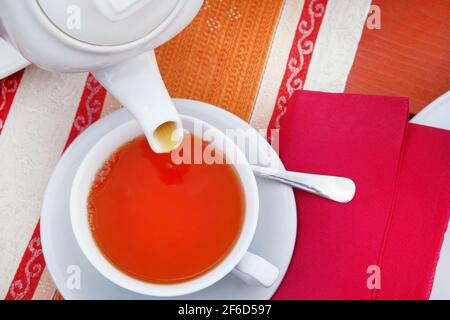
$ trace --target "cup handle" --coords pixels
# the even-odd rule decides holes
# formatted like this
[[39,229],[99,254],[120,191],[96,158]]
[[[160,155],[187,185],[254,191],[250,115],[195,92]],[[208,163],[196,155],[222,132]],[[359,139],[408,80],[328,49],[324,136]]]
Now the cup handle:
[[268,288],[272,286],[275,282],[279,276],[279,272],[278,268],[263,258],[259,256],[249,252],[247,252],[243,258],[235,268],[234,267],[233,273],[245,282],[251,285],[257,285],[262,286]]

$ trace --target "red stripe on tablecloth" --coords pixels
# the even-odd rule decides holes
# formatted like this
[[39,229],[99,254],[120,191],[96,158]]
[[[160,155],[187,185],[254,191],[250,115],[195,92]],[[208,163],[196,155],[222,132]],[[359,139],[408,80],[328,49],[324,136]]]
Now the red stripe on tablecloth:
[[81,132],[93,123],[100,118],[103,106],[107,92],[99,83],[92,74],[89,74],[86,82],[86,86],[81,99],[80,106],[75,117],[74,122],[65,147],[64,150],[70,145]]
[[0,135],[5,123],[11,106],[18,88],[24,72],[24,70],[21,70],[10,76],[0,81]]
[[40,225],[38,222],[18,268],[15,276],[9,288],[6,298],[6,300],[27,300],[31,299],[38,284],[41,277],[42,273],[45,268],[45,263],[42,251],[39,231]]
[[[45,268],[45,262],[42,253],[40,235],[40,225],[39,220],[32,237],[23,256],[7,294],[5,300],[16,300],[31,299],[39,283],[42,273]],[[68,147],[79,134],[90,125],[100,118],[106,94],[106,90],[99,84],[90,73],[87,78],[85,86],[71,130],[64,150]]]
[[325,13],[328,0],[306,0],[303,9],[289,57],[285,73],[278,95],[275,108],[269,125],[269,129],[279,129],[279,122],[286,112],[288,101],[294,92],[303,88],[309,68],[319,30]]

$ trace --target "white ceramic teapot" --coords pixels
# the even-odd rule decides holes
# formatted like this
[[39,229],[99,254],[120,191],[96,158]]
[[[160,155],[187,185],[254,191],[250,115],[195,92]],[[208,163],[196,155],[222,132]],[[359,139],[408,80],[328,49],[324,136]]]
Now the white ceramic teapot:
[[169,151],[178,141],[169,142],[174,129],[181,129],[181,122],[160,75],[153,49],[172,38],[191,22],[201,7],[203,0],[14,0],[0,0],[0,35],[5,38],[29,61],[44,69],[60,72],[92,72],[105,88],[113,95],[135,116],[142,127],[152,149],[159,153]]

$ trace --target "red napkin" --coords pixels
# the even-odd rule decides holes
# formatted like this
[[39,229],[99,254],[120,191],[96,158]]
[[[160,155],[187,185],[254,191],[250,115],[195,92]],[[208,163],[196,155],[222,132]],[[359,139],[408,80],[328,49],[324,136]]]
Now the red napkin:
[[281,122],[280,135],[280,155],[288,170],[351,177],[357,185],[357,194],[350,204],[339,204],[298,191],[296,197],[298,212],[298,233],[294,255],[287,275],[273,299],[427,299],[430,293],[436,264],[450,213],[450,132],[421,126],[408,124],[408,100],[401,98],[322,93],[301,91],[292,96],[288,110]]

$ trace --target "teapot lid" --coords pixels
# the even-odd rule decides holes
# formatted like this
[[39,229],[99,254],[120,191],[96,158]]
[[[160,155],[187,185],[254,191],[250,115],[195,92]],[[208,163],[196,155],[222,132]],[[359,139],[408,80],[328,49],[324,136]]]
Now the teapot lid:
[[80,41],[95,45],[108,46],[113,46],[126,44],[140,39],[148,35],[160,25],[164,20],[168,18],[175,9],[181,0],[64,0],[37,0],[39,5],[50,21],[62,31],[72,37]]

